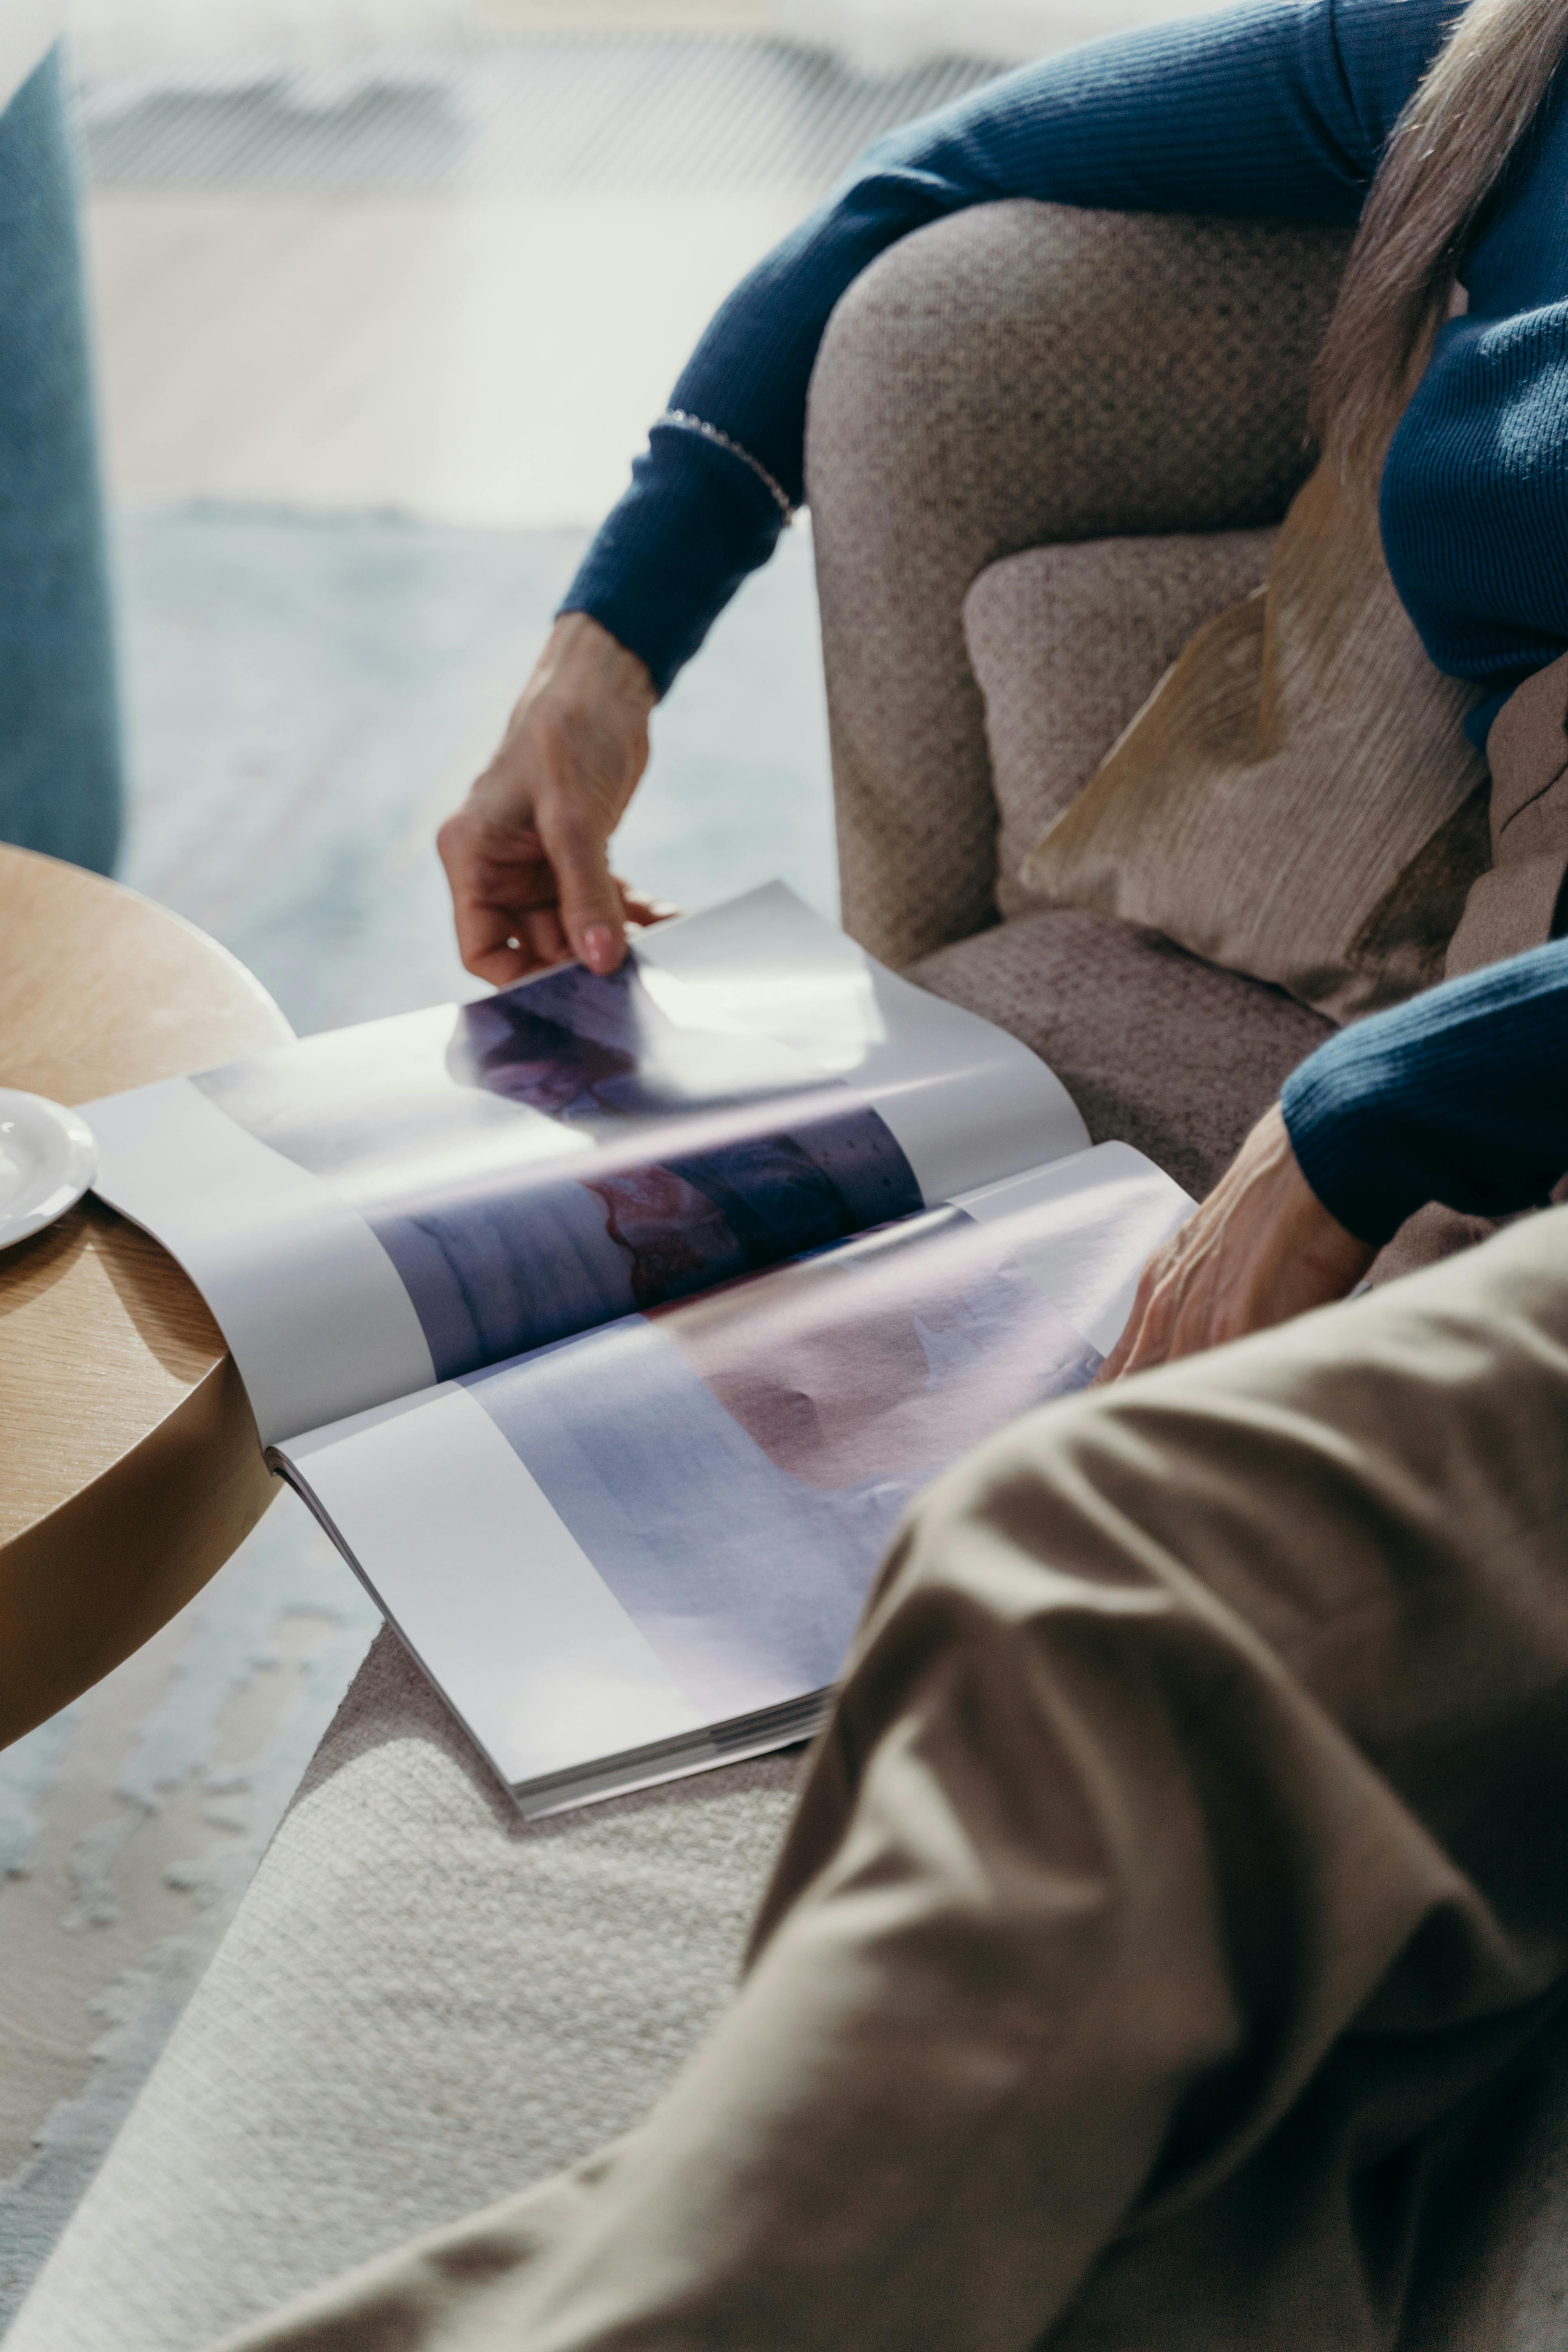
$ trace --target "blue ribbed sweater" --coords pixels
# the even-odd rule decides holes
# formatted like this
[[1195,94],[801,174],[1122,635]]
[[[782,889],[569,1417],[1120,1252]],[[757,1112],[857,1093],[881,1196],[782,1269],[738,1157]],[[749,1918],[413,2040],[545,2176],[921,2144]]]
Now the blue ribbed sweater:
[[[846,289],[879,253],[919,226],[975,203],[1021,197],[1096,207],[1354,222],[1393,125],[1458,11],[1462,0],[1250,0],[1225,13],[1127,33],[1041,61],[877,142],[833,194],[740,284],[699,342],[623,498],[598,532],[563,609],[585,609],[646,661],[662,692],[744,576],[770,555],[789,509],[802,499],[806,387],[828,316]],[[1380,502],[1384,545],[1394,580],[1437,667],[1488,686],[1483,723],[1519,681],[1568,650],[1568,108],[1552,100],[1464,262],[1468,315],[1447,324],[1388,452]],[[1285,1113],[1308,1180],[1350,1230],[1378,1242],[1428,1198],[1495,1214],[1530,1204],[1568,1167],[1568,942],[1440,990],[1343,1033],[1305,1064],[1285,1088]]]

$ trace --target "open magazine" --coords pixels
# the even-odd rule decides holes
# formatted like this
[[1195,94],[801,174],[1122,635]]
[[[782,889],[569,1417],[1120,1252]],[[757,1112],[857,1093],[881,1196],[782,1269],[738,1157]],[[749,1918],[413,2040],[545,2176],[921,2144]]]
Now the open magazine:
[[777,884],[643,935],[622,971],[605,979],[568,965],[483,1000],[344,1029],[85,1106],[100,1147],[100,1194],[164,1244],[204,1293],[237,1360],[271,1465],[299,1491],[529,1814],[549,1811],[790,1743],[818,1724],[879,1559],[909,1499],[959,1454],[1024,1410],[1088,1381],[1121,1330],[1143,1258],[1192,1209],[1177,1185],[1127,1145],[1094,1147],[1060,1082],[1016,1039],[892,975]]

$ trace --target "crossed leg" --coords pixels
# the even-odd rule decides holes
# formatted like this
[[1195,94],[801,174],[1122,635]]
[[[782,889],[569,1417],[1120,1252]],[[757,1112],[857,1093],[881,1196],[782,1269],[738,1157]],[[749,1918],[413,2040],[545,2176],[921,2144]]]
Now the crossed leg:
[[1382,2347],[1394,2340],[1425,2199],[1464,2125],[1551,2016],[1568,1972],[1568,1876],[1558,1862],[1568,1801],[1568,1209],[1363,1299],[1020,1421],[942,1480],[913,1513],[885,1566],[762,1912],[742,1983],[715,2033],[638,2131],[575,2172],[431,2235],[227,2340],[229,2352],[789,2352],[806,2347],[1002,2352],[1005,2347]]

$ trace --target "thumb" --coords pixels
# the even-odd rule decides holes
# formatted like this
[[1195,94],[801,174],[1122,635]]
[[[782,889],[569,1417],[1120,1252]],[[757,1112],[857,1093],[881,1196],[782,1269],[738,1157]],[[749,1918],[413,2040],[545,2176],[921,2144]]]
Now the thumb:
[[560,921],[573,952],[592,971],[605,975],[617,969],[625,956],[625,926],[620,895],[608,867],[607,841],[577,814],[542,820],[540,834],[555,875]]

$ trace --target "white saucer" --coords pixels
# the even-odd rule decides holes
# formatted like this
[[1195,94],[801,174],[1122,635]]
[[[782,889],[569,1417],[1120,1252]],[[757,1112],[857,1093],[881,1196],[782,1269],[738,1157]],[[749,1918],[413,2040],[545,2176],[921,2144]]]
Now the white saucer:
[[0,1250],[30,1236],[54,1222],[78,1201],[92,1182],[98,1165],[98,1146],[89,1128],[76,1111],[33,1094],[0,1087]]

